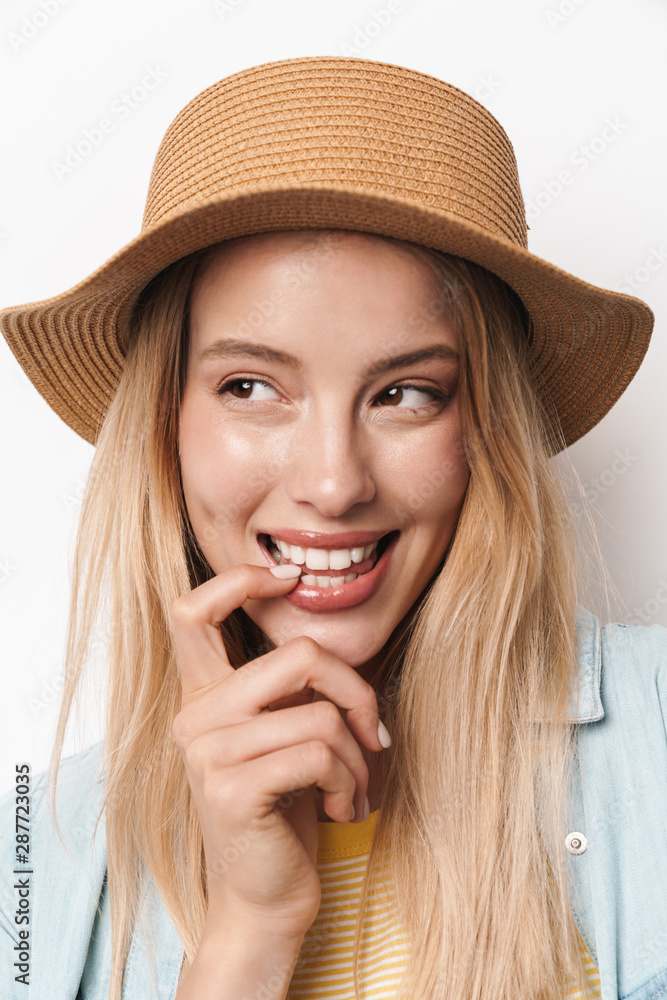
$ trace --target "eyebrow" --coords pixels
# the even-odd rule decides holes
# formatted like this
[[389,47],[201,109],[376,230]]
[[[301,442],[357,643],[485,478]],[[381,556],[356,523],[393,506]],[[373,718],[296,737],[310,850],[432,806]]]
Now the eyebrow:
[[[243,356],[252,357],[270,363],[280,364],[298,371],[304,370],[301,362],[295,355],[255,342],[229,338],[219,340],[203,350],[198,356],[197,361],[230,356]],[[366,377],[370,378],[382,373],[413,364],[434,359],[439,359],[458,362],[460,358],[459,352],[446,344],[436,344],[409,352],[384,358],[370,366],[366,372]]]

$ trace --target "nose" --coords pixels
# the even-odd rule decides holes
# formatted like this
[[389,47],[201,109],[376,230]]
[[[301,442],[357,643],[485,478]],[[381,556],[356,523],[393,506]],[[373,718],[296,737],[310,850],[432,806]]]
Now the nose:
[[340,517],[356,504],[368,503],[375,497],[376,489],[373,476],[369,437],[349,414],[328,410],[326,414],[320,411],[311,413],[308,418],[300,422],[292,442],[288,479],[288,492],[291,500],[297,503],[309,503],[322,515],[328,517]]

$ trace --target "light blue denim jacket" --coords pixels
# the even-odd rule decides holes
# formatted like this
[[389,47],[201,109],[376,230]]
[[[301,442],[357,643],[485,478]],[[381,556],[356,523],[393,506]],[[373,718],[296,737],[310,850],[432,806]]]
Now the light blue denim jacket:
[[[661,626],[601,625],[591,613],[580,608],[577,628],[581,689],[571,717],[577,724],[577,760],[571,792],[569,830],[584,834],[587,844],[585,852],[571,855],[563,844],[578,928],[600,972],[603,1000],[667,1000],[667,630]],[[0,860],[3,866],[0,899],[0,994],[4,1000],[106,1000],[110,970],[109,904],[106,881],[105,831],[102,819],[93,840],[92,835],[103,786],[100,743],[85,752],[62,761],[59,783],[58,817],[69,847],[69,857],[54,832],[45,799],[43,775],[33,782],[31,810],[31,952],[29,989],[15,981],[18,893],[15,857],[14,792],[0,801]],[[126,971],[123,997],[127,1000],[174,1000],[183,952],[180,940],[152,882],[143,899],[148,935],[155,948],[155,982],[151,977],[143,934],[135,930]]]

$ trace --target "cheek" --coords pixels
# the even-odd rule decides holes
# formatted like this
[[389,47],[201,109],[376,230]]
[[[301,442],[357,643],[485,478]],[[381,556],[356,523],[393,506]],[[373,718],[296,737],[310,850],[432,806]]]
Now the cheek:
[[396,455],[391,473],[394,483],[399,484],[402,504],[409,516],[416,522],[430,522],[447,523],[456,518],[464,498],[469,478],[469,468],[464,455],[457,418],[442,426],[429,428],[417,446],[414,441]]

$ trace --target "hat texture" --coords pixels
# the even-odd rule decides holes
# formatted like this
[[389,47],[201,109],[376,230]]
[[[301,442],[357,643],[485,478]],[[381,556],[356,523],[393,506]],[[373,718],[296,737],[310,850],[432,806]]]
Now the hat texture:
[[272,231],[313,228],[349,229],[396,237],[464,257],[493,271],[518,293],[533,320],[529,365],[550,421],[561,429],[568,446],[590,430],[619,398],[635,374],[647,350],[654,316],[644,301],[584,282],[528,252],[525,212],[513,147],[500,124],[479,102],[450,84],[410,68],[354,57],[321,56],[281,60],[248,68],[222,79],[195,97],[175,118],[161,142],[151,174],[141,233],[80,284],[51,299],[1,310],[0,326],[15,356],[39,392],[66,423],[88,441],[94,444],[122,372],[130,316],[141,290],[164,267],[198,249],[237,236]]

